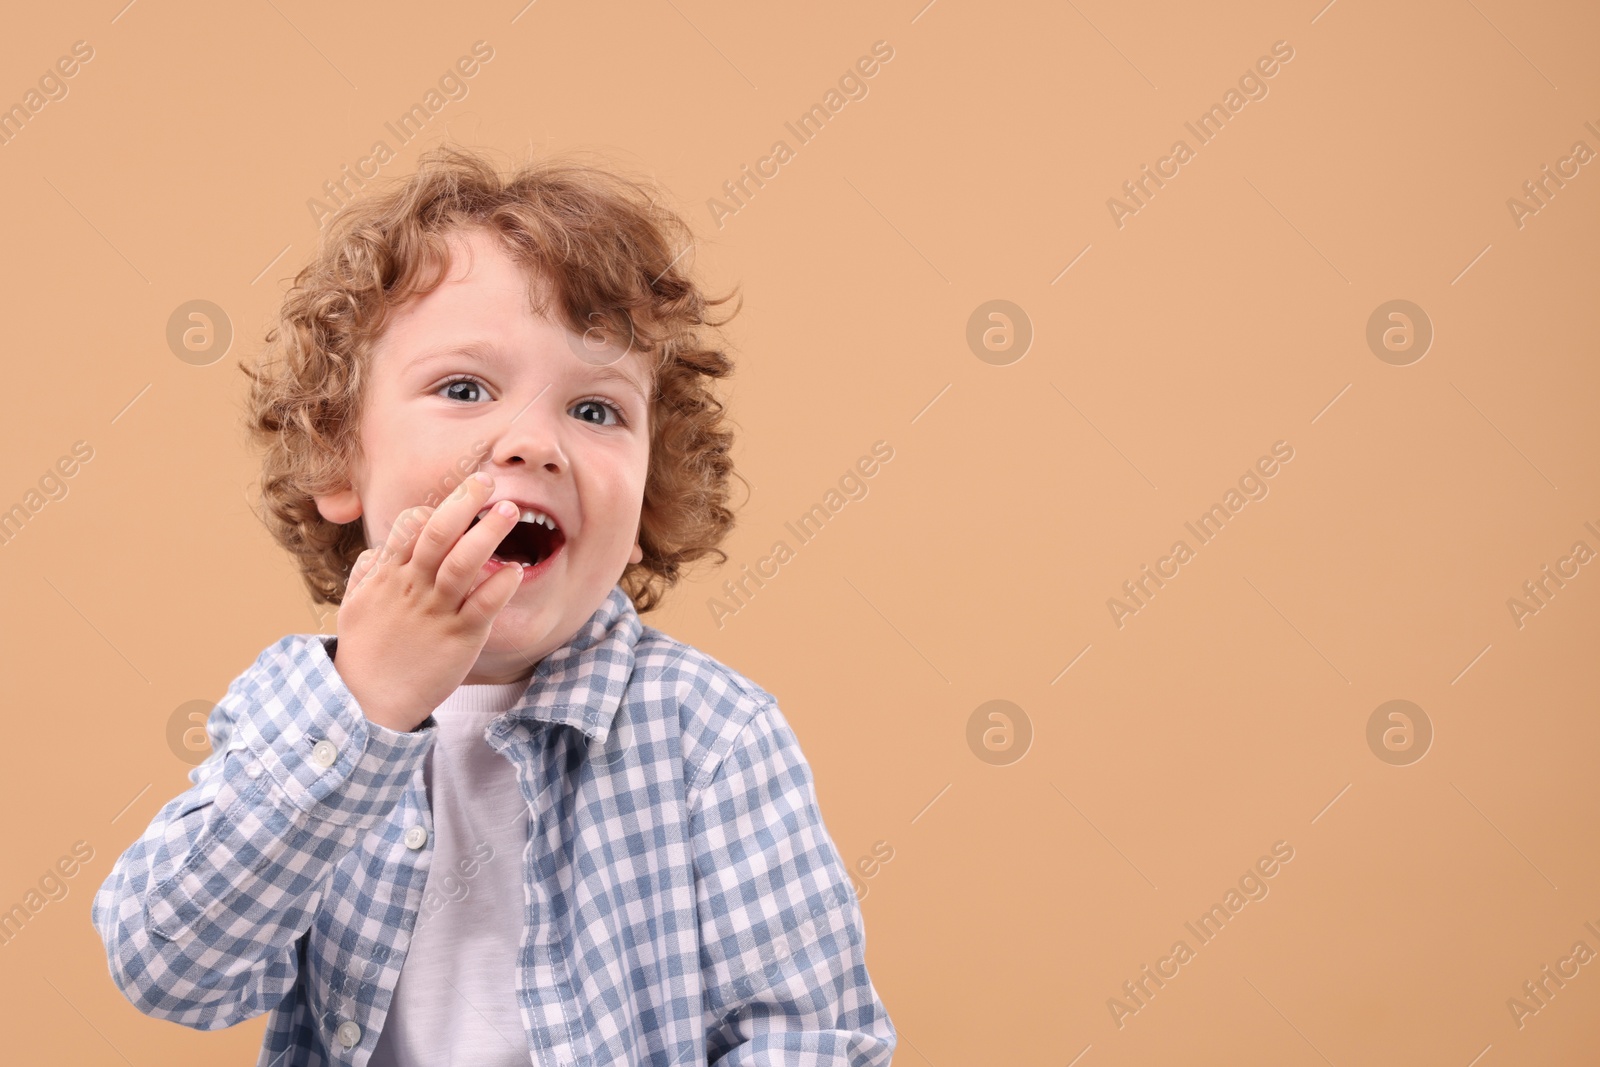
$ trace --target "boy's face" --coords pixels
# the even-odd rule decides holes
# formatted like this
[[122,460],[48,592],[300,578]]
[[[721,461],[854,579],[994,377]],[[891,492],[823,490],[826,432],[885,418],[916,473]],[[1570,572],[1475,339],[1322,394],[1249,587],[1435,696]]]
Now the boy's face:
[[[362,517],[368,547],[383,544],[401,513],[412,506],[437,504],[469,472],[482,468],[496,479],[485,505],[503,499],[540,504],[558,523],[566,539],[540,575],[524,580],[492,625],[488,640],[464,684],[508,683],[528,678],[537,662],[569,641],[615,586],[627,564],[643,558],[637,541],[648,462],[650,371],[638,352],[598,354],[579,335],[530,311],[527,276],[487,233],[475,229],[450,235],[451,269],[437,289],[395,311],[373,350],[360,424],[361,455],[347,488],[315,499],[322,517],[340,524]],[[438,352],[470,343],[487,350],[480,354]],[[620,370],[633,384],[605,376]]]

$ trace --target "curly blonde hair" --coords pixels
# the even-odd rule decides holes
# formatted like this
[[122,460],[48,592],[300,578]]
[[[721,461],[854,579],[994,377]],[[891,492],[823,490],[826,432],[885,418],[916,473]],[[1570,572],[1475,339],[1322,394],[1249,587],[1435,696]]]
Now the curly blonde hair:
[[648,469],[641,511],[641,562],[628,564],[619,582],[641,613],[656,607],[687,565],[709,554],[727,562],[719,545],[735,524],[728,502],[733,437],[711,384],[734,370],[729,354],[695,327],[721,327],[743,306],[716,323],[705,312],[733,297],[707,298],[680,265],[694,235],[644,181],[567,157],[525,161],[505,176],[483,155],[445,144],[422,155],[415,174],[349,204],[330,221],[315,253],[285,296],[257,360],[238,364],[250,381],[246,406],[247,434],[263,455],[259,519],[296,561],[314,603],[341,604],[352,565],[367,545],[361,519],[339,525],[322,518],[313,498],[345,487],[359,451],[360,418],[372,347],[395,308],[434,289],[449,273],[448,235],[473,226],[489,231],[524,269],[552,283],[529,288],[535,314],[551,315],[578,334],[599,326],[608,337],[628,336],[653,368]]

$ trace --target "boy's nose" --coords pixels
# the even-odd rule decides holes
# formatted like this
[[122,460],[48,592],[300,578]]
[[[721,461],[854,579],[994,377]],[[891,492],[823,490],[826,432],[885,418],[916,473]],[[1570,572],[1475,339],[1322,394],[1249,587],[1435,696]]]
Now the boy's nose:
[[489,460],[491,469],[499,467],[532,467],[541,466],[555,474],[563,471],[567,464],[559,437],[546,414],[535,410],[536,401],[508,420],[489,441]]

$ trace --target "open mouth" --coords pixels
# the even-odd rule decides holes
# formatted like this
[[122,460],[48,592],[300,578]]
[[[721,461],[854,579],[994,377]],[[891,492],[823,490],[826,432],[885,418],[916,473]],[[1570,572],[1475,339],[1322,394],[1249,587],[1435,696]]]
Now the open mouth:
[[[542,517],[543,521],[530,517],[538,513],[524,511],[523,516],[500,542],[491,558],[502,563],[519,562],[530,568],[540,564],[555,554],[565,542],[565,535],[560,529],[545,524],[552,521]],[[469,530],[483,517],[480,513],[469,525]]]

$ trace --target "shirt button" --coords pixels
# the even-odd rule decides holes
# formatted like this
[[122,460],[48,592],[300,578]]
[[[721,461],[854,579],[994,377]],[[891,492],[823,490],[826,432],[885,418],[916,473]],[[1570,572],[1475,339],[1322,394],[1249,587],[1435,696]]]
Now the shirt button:
[[245,774],[251,779],[257,779],[261,774],[263,769],[260,761],[252,761],[245,766]]
[[414,850],[422,848],[427,841],[428,835],[424,826],[418,824],[410,827],[404,834],[404,844],[410,849]]
[[351,1048],[360,1042],[361,1034],[361,1029],[353,1020],[344,1020],[337,1029],[337,1038],[346,1049]]
[[311,756],[313,763],[324,769],[331,767],[336,762],[338,755],[338,749],[329,741],[324,739],[318,742],[313,748]]

